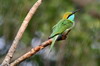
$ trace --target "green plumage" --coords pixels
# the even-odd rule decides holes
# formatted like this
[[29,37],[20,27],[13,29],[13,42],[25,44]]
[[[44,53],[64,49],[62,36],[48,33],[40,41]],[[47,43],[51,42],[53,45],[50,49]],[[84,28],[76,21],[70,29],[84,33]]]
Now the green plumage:
[[53,38],[51,39],[53,40],[50,48],[50,52],[52,48],[53,48],[54,44],[57,39],[59,35],[60,34],[61,34],[66,30],[71,29],[74,25],[74,21],[72,21],[68,19],[62,19],[53,27],[53,31],[49,38]]
[[52,40],[52,43],[50,48],[50,52],[53,47],[55,42],[59,36],[61,34],[67,30],[67,31],[73,28],[73,27],[75,23],[74,21],[75,13],[79,11],[80,10],[75,10],[77,11],[70,12],[66,12],[61,20],[54,26],[52,30],[53,30],[49,38],[53,39]]
[[51,38],[59,34],[63,33],[66,29],[69,29],[74,26],[73,25],[74,22],[68,19],[63,19],[61,20],[53,27],[53,31],[51,35],[50,34],[50,38]]

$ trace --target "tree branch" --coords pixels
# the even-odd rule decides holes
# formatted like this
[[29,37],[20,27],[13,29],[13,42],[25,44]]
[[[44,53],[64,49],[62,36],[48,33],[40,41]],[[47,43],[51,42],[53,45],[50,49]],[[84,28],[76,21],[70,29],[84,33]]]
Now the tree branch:
[[33,6],[30,10],[29,12],[23,21],[23,22],[14,40],[11,47],[10,48],[4,60],[1,65],[4,66],[8,66],[10,62],[11,58],[12,58],[18,44],[18,43],[22,36],[30,20],[39,6],[41,4],[42,0],[38,0]]
[[[52,43],[52,39],[48,39],[48,40],[44,42],[40,45],[34,48],[33,48],[28,52],[22,56],[20,57],[10,64],[10,66],[15,66],[21,62],[35,54],[39,51],[43,49]],[[67,32],[63,33],[63,35],[59,36],[57,41],[64,40],[68,37],[67,36],[71,30],[70,30]]]

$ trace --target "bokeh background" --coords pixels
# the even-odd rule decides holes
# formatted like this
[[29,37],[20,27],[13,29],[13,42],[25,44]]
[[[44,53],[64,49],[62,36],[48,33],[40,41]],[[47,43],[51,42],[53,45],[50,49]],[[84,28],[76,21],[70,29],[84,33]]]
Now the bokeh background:
[[[76,24],[72,31],[69,34],[67,39],[63,41],[57,42],[56,43],[54,48],[50,53],[48,56],[49,46],[44,49],[28,59],[20,63],[18,66],[100,66],[100,0],[43,0],[43,2],[38,9],[35,14],[32,18],[17,48],[17,50],[13,57],[12,61],[19,57],[30,50],[33,47],[35,47],[41,44],[41,42],[45,41],[51,33],[52,29],[52,26],[58,22],[66,11],[73,11],[77,9],[81,9],[81,11],[76,14],[75,20]],[[0,0],[0,62],[1,64],[3,60],[15,37],[19,28],[20,28],[21,24],[29,10],[32,6],[37,0]]]

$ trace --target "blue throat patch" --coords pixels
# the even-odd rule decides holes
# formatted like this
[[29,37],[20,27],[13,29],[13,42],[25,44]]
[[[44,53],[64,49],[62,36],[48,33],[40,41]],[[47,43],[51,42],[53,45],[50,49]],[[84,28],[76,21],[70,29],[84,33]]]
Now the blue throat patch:
[[70,16],[67,18],[72,21],[74,21],[75,15],[74,14]]

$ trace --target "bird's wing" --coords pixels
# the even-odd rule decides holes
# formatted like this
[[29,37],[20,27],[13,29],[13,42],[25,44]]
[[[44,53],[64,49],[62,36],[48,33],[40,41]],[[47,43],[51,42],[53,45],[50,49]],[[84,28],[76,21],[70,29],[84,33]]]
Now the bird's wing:
[[67,19],[63,19],[61,20],[53,27],[53,31],[51,35],[50,34],[50,38],[51,38],[57,35],[62,33],[67,29],[71,28],[73,26],[73,22]]

